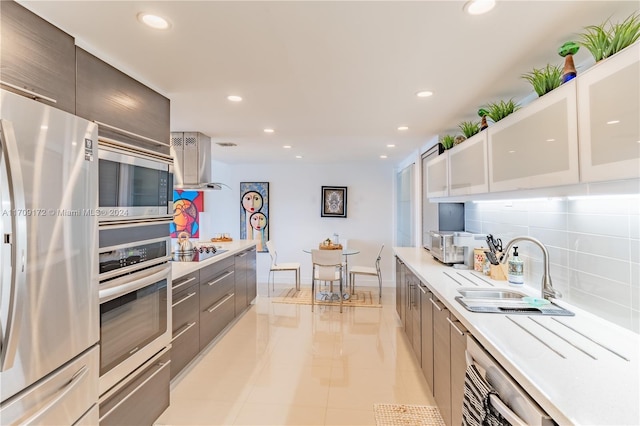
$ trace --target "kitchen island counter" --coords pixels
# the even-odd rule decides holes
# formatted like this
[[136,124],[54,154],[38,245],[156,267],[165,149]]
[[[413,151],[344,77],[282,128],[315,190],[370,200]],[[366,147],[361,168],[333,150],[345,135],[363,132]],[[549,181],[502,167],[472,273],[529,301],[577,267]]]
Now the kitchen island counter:
[[172,261],[172,280],[175,280],[204,267],[215,263],[235,255],[243,251],[256,246],[256,242],[253,240],[235,240],[231,242],[221,242],[211,243],[207,242],[207,244],[215,244],[215,246],[228,251],[202,261],[196,262],[188,262]]
[[[475,272],[458,270],[438,262],[422,248],[394,247],[394,252],[404,263],[434,294],[521,386],[558,424],[623,425],[640,425],[640,362],[640,335],[560,300],[553,301],[576,314],[572,317],[552,317],[536,315],[477,313],[467,311],[455,298],[460,288],[477,286],[510,288],[505,281],[495,281]],[[518,290],[540,298],[539,283]],[[587,338],[572,330],[582,332]]]

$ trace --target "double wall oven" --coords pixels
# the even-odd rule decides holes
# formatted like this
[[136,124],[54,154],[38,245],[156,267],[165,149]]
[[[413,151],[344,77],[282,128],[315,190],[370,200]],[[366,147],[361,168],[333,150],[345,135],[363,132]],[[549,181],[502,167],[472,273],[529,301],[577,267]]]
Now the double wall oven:
[[[99,142],[99,233],[98,266],[100,313],[100,373],[99,388],[101,396],[100,414],[102,423],[103,413],[103,399],[108,399],[120,389],[126,389],[142,369],[170,347],[171,335],[171,242],[168,225],[172,222],[172,158],[150,151],[134,149],[130,146]],[[167,370],[168,363],[162,361],[159,368]]]

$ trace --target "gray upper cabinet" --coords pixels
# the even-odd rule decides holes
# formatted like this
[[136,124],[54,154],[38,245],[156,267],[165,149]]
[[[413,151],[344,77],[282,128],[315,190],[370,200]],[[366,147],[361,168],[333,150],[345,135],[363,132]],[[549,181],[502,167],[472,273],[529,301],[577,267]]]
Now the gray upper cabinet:
[[170,100],[82,49],[76,47],[77,76],[76,81],[76,114],[82,117],[99,123],[99,135],[103,138],[109,138],[164,154],[169,154],[170,132]]
[[0,58],[2,87],[71,113],[75,113],[75,53],[74,38],[13,1],[0,1]]

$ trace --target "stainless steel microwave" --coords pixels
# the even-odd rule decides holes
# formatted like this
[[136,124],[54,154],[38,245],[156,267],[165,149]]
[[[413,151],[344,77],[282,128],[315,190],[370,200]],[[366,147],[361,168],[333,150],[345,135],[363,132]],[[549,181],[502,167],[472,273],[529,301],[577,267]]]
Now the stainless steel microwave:
[[106,144],[100,141],[98,170],[99,174],[99,209],[97,213],[100,221],[121,220],[148,218],[154,218],[171,215],[173,211],[173,161],[171,157],[150,151],[138,149],[125,145]]

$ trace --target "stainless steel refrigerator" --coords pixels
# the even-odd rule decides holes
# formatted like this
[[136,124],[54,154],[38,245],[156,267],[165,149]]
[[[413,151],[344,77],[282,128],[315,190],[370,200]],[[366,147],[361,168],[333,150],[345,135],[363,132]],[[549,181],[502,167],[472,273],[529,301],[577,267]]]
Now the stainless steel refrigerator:
[[98,379],[99,375],[99,311],[97,275],[97,126],[91,122],[4,90],[0,90],[0,267],[0,424],[41,424],[52,425],[97,424]]

